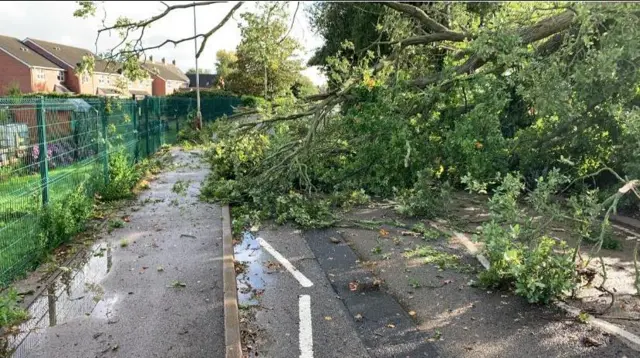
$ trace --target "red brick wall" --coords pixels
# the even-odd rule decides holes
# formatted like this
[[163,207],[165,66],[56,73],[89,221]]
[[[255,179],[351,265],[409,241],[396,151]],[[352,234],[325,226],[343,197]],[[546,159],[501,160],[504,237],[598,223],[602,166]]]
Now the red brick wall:
[[80,85],[81,87],[80,81],[81,79],[72,71],[74,70],[68,70],[66,71],[65,84],[66,88],[70,90],[75,93],[81,93],[80,90]]
[[165,96],[166,94],[166,81],[161,78],[157,76],[153,75],[152,92],[153,96]]
[[32,92],[31,77],[30,68],[3,51],[0,51],[0,95],[5,95],[7,91],[14,83],[18,85],[22,93],[27,93]]

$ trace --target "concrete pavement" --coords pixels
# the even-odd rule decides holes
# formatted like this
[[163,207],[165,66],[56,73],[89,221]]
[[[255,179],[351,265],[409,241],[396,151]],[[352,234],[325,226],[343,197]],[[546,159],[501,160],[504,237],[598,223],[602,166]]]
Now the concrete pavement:
[[[199,155],[173,149],[171,154],[178,169],[161,174],[140,197],[141,206],[126,211],[130,220],[123,228],[116,229],[95,245],[93,253],[86,261],[75,263],[47,289],[47,294],[37,299],[31,307],[33,318],[22,326],[24,333],[12,338],[9,343],[15,350],[14,357],[80,358],[95,357],[224,357],[224,325],[223,318],[221,212],[218,206],[198,201],[199,186],[204,180],[208,171],[205,165],[201,165]],[[186,187],[186,191],[171,190],[175,188]]]

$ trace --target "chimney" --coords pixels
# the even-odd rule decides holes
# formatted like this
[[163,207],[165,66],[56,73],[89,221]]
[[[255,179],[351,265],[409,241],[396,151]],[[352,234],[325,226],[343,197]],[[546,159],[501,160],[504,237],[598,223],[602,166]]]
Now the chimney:
[[153,63],[153,57],[151,54],[149,57],[149,62]]
[[175,67],[176,63],[175,58],[173,61],[172,59],[172,63]]
[[162,58],[161,62],[163,63],[161,64],[165,64],[166,63],[165,58]]

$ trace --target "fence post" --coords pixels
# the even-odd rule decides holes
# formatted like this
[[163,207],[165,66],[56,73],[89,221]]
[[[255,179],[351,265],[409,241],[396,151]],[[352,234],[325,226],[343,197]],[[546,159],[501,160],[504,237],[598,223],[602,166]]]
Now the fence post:
[[178,114],[174,107],[172,110],[174,111],[174,116],[176,120],[176,141],[179,134],[180,129],[179,122],[180,119]]
[[149,131],[150,131],[149,122],[149,99],[150,98],[146,97],[145,98],[143,106],[144,110],[143,109],[145,120],[145,132],[146,152],[146,156],[147,158],[150,154]]
[[104,143],[103,162],[103,172],[105,184],[109,184],[109,169],[108,165],[109,155],[108,141],[107,126],[108,119],[107,108],[107,98],[105,97],[103,101],[102,111],[101,115],[103,138]]
[[79,154],[78,149],[79,145],[78,140],[79,142],[78,133],[78,122],[77,118],[76,111],[72,111],[74,112],[71,112],[71,124],[73,139],[73,155],[74,163],[78,161],[79,159]]
[[36,113],[38,129],[39,159],[42,194],[42,202],[43,206],[47,205],[49,200],[48,179],[48,163],[47,148],[46,129],[45,110],[44,97],[40,97],[36,109]]
[[139,142],[138,125],[138,121],[139,109],[140,109],[138,100],[134,99],[133,108],[133,125],[135,142],[134,155],[134,163],[138,163],[139,159]]

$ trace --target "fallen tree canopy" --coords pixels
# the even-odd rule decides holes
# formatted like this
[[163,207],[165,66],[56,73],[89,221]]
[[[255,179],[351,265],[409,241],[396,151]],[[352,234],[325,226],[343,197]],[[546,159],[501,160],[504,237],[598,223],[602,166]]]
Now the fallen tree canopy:
[[[256,225],[262,220],[291,221],[303,227],[323,227],[337,223],[341,210],[368,201],[370,196],[390,200],[400,215],[427,217],[446,216],[451,190],[461,188],[493,194],[488,203],[491,219],[478,233],[493,268],[480,278],[487,287],[508,287],[533,302],[547,302],[577,287],[581,277],[575,266],[586,267],[579,254],[583,240],[593,243],[593,258],[605,244],[609,215],[619,208],[637,208],[636,178],[640,178],[640,28],[639,13],[632,4],[512,2],[496,3],[425,2],[361,4],[342,2],[312,4],[311,23],[326,42],[312,62],[322,64],[330,83],[328,92],[299,99],[284,91],[274,91],[249,112],[240,112],[213,125],[217,135],[206,155],[213,169],[202,190],[203,197],[232,204],[235,231]],[[558,218],[569,221],[576,245],[570,250],[549,235],[549,223]],[[271,84],[265,67],[259,67],[265,75],[254,79],[266,95]],[[145,22],[123,22],[115,29],[144,31]],[[535,220],[520,206],[524,203],[546,220]],[[271,28],[269,10],[259,25]],[[607,293],[603,259],[601,289]],[[257,45],[244,33],[244,45]],[[552,199],[563,194],[563,206]],[[343,19],[367,19],[367,24]],[[135,42],[124,50],[136,52]]]
[[[351,45],[348,41],[343,43],[343,50],[327,60],[329,69],[328,76],[340,85],[327,93],[294,103],[275,112],[265,110],[257,121],[240,121],[239,126],[245,129],[255,124],[266,130],[265,125],[291,121],[304,122],[296,145],[286,151],[292,158],[304,152],[312,153],[322,147],[323,136],[344,139],[355,152],[362,154],[354,145],[362,135],[375,133],[352,133],[344,121],[366,117],[371,129],[376,128],[373,123],[399,122],[375,134],[383,137],[400,135],[391,131],[402,127],[406,134],[400,142],[397,161],[411,163],[422,168],[443,168],[443,175],[455,181],[467,173],[480,178],[492,177],[496,171],[522,170],[529,182],[554,166],[560,166],[574,174],[582,175],[605,163],[621,171],[626,166],[615,153],[617,149],[628,145],[625,128],[636,115],[635,108],[638,84],[638,42],[634,37],[638,32],[638,14],[628,5],[571,4],[563,7],[537,3],[500,4],[489,14],[470,11],[466,4],[429,4],[417,6],[406,3],[385,3],[385,13],[376,27],[389,41],[372,44],[357,66],[350,66]],[[389,45],[393,48],[387,56],[375,52],[376,45]],[[368,113],[363,110],[373,107],[376,113]],[[343,130],[339,135],[331,130]]]

